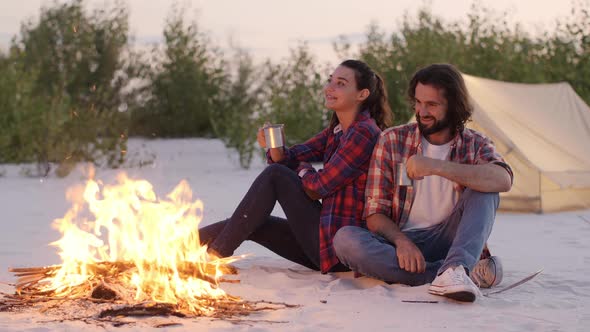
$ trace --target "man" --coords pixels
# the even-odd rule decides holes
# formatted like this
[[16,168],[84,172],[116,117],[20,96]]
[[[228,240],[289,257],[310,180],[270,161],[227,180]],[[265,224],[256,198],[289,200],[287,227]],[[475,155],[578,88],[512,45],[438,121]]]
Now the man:
[[[428,292],[472,303],[480,292],[478,287],[490,287],[498,284],[502,277],[502,268],[498,257],[480,258],[486,242],[491,232],[499,202],[499,193],[510,190],[513,178],[512,170],[496,151],[491,141],[480,133],[464,127],[473,112],[463,78],[457,69],[447,64],[434,64],[419,70],[411,80],[407,95],[414,106],[417,123],[390,128],[382,133],[373,153],[366,190],[366,202],[364,214],[368,229],[350,226],[339,229],[334,239],[334,246],[340,261],[356,272],[392,283],[419,285],[431,282]],[[414,181],[412,186],[398,185],[396,168],[405,166],[408,176]]]

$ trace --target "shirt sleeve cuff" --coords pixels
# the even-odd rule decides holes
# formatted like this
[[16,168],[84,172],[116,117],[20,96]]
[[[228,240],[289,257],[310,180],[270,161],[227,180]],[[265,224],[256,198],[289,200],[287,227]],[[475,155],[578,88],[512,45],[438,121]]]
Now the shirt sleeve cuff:
[[391,218],[391,204],[383,204],[374,200],[370,198],[368,198],[363,212],[363,220],[365,220],[370,216],[376,214],[382,214],[386,216]]
[[[305,169],[304,175],[308,171],[314,168],[312,166],[310,163],[304,162],[300,162],[298,166],[295,171],[296,171],[298,175],[301,174]],[[302,177],[301,175],[300,177]]]
[[[266,152],[267,164],[272,164],[277,162],[273,161],[270,153],[270,149],[268,148],[267,147]],[[288,159],[287,155],[288,153],[287,149],[284,146],[283,148],[283,152],[285,155],[285,159]]]
[[298,175],[301,179],[302,178],[306,175],[305,174],[311,169],[305,168],[302,169],[298,171]]
[[513,172],[511,168],[507,163],[500,161],[493,161],[492,163],[502,167],[509,173],[511,180],[512,185],[514,181],[514,177]]

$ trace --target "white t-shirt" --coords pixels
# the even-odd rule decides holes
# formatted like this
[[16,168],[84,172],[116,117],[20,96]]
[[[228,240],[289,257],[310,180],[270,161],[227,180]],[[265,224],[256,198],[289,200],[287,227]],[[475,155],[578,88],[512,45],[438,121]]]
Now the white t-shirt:
[[[445,220],[452,212],[459,198],[459,193],[454,190],[454,182],[439,176],[434,175],[432,176],[427,176],[422,180],[414,180],[413,184],[415,192],[414,200],[407,223],[402,228],[404,231],[416,229],[424,229],[438,224]],[[434,145],[430,143],[422,136],[422,148],[423,156],[435,159],[446,160],[450,151],[451,142],[443,145]]]

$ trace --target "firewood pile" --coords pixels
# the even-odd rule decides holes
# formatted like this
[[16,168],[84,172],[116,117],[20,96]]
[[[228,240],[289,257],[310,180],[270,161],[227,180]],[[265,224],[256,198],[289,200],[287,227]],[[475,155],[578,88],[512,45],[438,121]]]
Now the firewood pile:
[[[168,303],[155,300],[138,302],[135,298],[135,290],[129,288],[126,281],[137,268],[132,262],[102,262],[85,266],[93,277],[77,285],[49,289],[47,284],[60,268],[60,265],[41,267],[11,268],[10,270],[17,279],[14,294],[0,293],[0,311],[38,311],[47,315],[55,321],[78,320],[99,325],[107,323],[117,326],[137,323],[130,317],[156,317],[185,318],[206,317],[246,323],[253,321],[238,318],[257,312],[299,307],[294,305],[264,301],[249,301],[227,294],[222,297],[194,297],[190,303]],[[202,264],[193,266],[188,262],[178,271],[183,278],[197,278],[211,284],[212,287],[218,287],[218,282],[227,283],[239,283],[239,279],[219,278],[216,282],[215,275],[220,272],[225,276],[236,276],[239,272],[231,265]],[[151,325],[159,327],[183,324],[180,322],[159,322]],[[269,323],[285,323],[283,322],[263,321]]]

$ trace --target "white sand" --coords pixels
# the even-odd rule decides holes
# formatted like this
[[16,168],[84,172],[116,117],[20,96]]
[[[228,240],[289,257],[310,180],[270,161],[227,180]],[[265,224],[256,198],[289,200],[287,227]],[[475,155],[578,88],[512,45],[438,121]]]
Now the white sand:
[[[489,242],[493,253],[502,257],[505,270],[504,286],[544,267],[544,272],[537,278],[519,287],[501,294],[480,298],[473,304],[461,304],[427,294],[427,286],[413,287],[386,284],[369,278],[354,279],[351,273],[323,275],[282,259],[256,244],[247,242],[238,249],[238,254],[251,253],[255,255],[236,263],[240,269],[240,284],[222,284],[226,292],[251,300],[261,299],[303,305],[299,308],[256,314],[247,319],[275,321],[280,323],[253,322],[249,325],[235,325],[224,321],[205,319],[179,320],[183,325],[166,329],[177,331],[276,330],[301,331],[339,330],[344,331],[439,331],[590,331],[590,210],[565,213],[541,215],[531,214],[514,215],[500,214]],[[150,180],[160,196],[166,194],[182,179],[187,179],[196,195],[205,203],[205,225],[229,216],[253,180],[265,165],[258,158],[251,170],[242,170],[218,140],[189,140],[145,141],[132,140],[129,151],[153,151],[158,156],[154,165],[126,170],[130,175]],[[65,198],[66,187],[84,182],[83,174],[76,172],[64,179],[50,178],[43,180],[18,176],[18,166],[0,166],[7,174],[0,178],[0,210],[2,214],[0,237],[0,281],[7,282],[15,281],[7,270],[11,266],[38,266],[59,263],[55,249],[47,245],[60,237],[50,226],[52,219],[62,217],[69,205]],[[44,323],[51,318],[39,313],[0,313],[0,331],[92,331],[100,328],[80,322]],[[110,183],[118,171],[99,169],[96,176]],[[123,331],[133,330],[143,331],[152,329],[146,324],[108,329]],[[401,300],[439,300],[438,304],[409,304]],[[11,291],[11,287],[0,285],[0,290]]]

